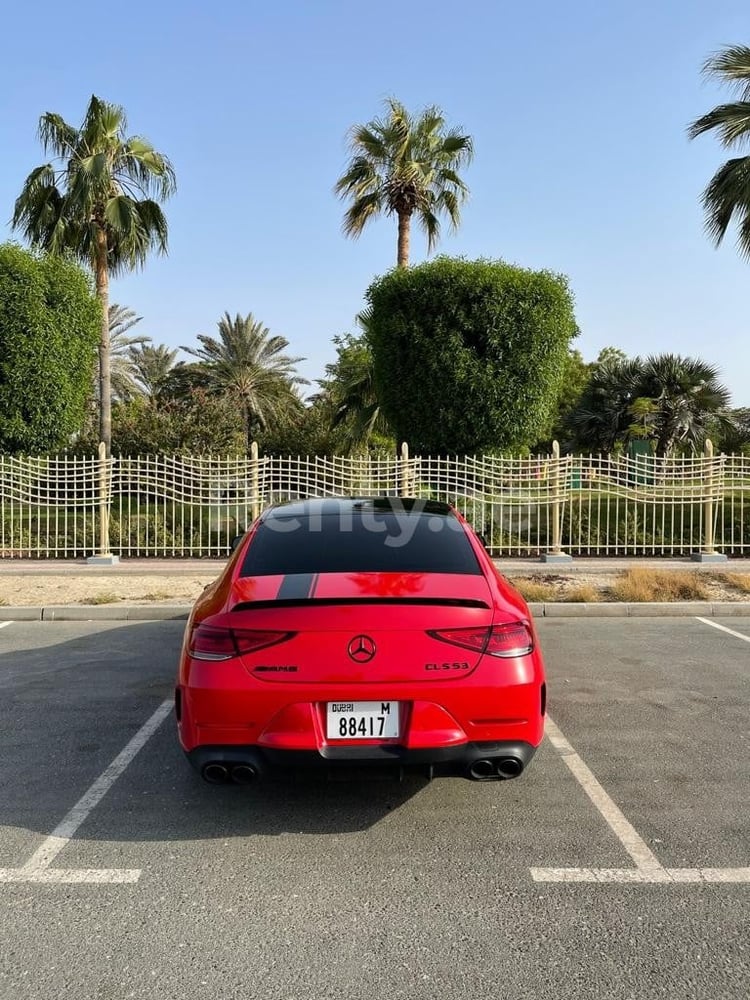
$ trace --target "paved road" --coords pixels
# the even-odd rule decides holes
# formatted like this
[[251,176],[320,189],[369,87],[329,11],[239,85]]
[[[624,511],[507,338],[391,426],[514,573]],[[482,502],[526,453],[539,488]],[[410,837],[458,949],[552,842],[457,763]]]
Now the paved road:
[[[750,619],[715,620],[740,636],[691,620],[544,620],[539,626],[550,673],[550,711],[561,735],[580,758],[545,741],[529,771],[518,781],[486,785],[454,780],[261,786],[250,789],[206,786],[188,769],[176,744],[171,716],[157,729],[46,870],[141,872],[136,883],[0,881],[0,997],[4,1000],[119,1000],[131,997],[157,1000],[288,1000],[430,998],[655,998],[746,1000],[750,971],[750,885],[737,870],[750,866],[750,644]],[[169,695],[182,623],[12,623],[0,634],[0,868],[19,870]],[[609,801],[664,870],[707,869],[735,872],[729,883],[654,881],[619,883],[533,881],[531,869],[633,870]],[[585,774],[586,765],[605,796],[596,808]]]

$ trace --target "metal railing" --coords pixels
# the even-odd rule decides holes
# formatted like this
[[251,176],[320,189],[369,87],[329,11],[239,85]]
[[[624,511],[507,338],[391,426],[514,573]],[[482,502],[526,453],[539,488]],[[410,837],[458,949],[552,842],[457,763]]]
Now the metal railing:
[[551,455],[525,457],[473,456],[433,457],[411,456],[405,444],[395,457],[263,456],[254,445],[249,455],[235,458],[150,455],[134,457],[70,456],[39,458],[0,456],[0,556],[4,558],[74,558],[109,552],[125,557],[224,556],[232,541],[269,504],[300,498],[335,496],[405,496],[446,501],[458,508],[484,537],[493,555],[538,556],[561,551],[573,555],[685,555],[716,550],[730,556],[750,555],[750,457],[714,455],[709,442],[703,455],[665,459],[652,456],[561,456],[556,446]]

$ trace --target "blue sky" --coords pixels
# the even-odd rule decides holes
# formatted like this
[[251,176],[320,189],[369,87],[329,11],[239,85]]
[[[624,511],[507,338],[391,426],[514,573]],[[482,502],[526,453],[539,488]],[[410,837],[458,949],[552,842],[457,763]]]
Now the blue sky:
[[[378,114],[383,98],[393,94],[414,110],[433,102],[474,137],[476,156],[465,176],[472,192],[458,234],[444,239],[439,251],[471,257],[486,256],[566,273],[576,298],[580,350],[589,361],[607,344],[632,354],[666,351],[700,356],[718,365],[737,405],[750,405],[750,346],[746,318],[750,265],[739,259],[731,241],[716,252],[703,235],[699,194],[725,155],[711,136],[688,143],[685,125],[727,95],[699,74],[704,58],[725,44],[749,42],[746,0],[571,0],[528,0],[523,4],[494,0],[352,3],[348,0],[197,3],[169,0],[110,7],[75,0],[63,5],[42,0],[31,7],[15,5],[2,13],[3,57],[0,70],[0,221],[8,220],[25,175],[44,158],[35,133],[39,116],[49,109],[78,124],[91,93],[127,108],[130,133],[144,134],[173,160],[179,191],[168,204],[170,256],[151,260],[144,271],[113,283],[112,298],[143,315],[140,331],[168,345],[193,344],[198,333],[212,333],[223,311],[251,313],[290,341],[290,353],[306,357],[301,372],[314,380],[333,357],[332,336],[353,329],[367,284],[395,262],[395,221],[384,218],[353,242],[341,235],[342,206],[331,191],[346,162],[345,130]],[[411,259],[425,259],[425,240],[415,233]]]

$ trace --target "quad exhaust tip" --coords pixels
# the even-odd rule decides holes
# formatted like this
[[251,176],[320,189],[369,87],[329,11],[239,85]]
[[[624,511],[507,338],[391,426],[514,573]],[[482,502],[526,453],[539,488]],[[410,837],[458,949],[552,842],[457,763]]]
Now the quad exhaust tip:
[[475,781],[502,780],[514,778],[520,775],[523,770],[523,763],[518,757],[506,757],[497,759],[480,759],[473,762],[469,768],[469,776]]
[[248,785],[254,782],[258,775],[258,770],[254,765],[248,762],[241,762],[233,764],[228,764],[218,761],[213,761],[206,764],[202,770],[202,776],[205,781],[212,784],[224,784],[231,781],[239,785]]
[[499,760],[496,766],[498,775],[503,778],[508,779],[519,776],[523,770],[523,764],[517,757],[507,757]]
[[246,763],[241,763],[233,766],[231,770],[231,778],[234,783],[241,785],[247,785],[254,782],[258,775],[257,769],[252,764]]
[[204,780],[209,783],[214,784],[222,784],[227,782],[229,778],[229,771],[226,765],[218,762],[210,762],[204,766],[201,773]]

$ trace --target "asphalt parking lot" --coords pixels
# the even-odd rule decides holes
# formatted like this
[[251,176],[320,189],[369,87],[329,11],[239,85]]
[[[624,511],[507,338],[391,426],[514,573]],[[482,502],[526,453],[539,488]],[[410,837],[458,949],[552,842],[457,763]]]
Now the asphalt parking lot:
[[714,998],[746,1000],[750,974],[750,616],[721,619],[545,619],[538,624],[549,673],[551,727],[530,769],[519,780],[481,785],[458,779],[260,785],[249,788],[207,786],[189,769],[177,745],[169,703],[182,622],[12,622],[0,630],[0,994],[3,1000],[160,998],[299,1000],[378,998]]

